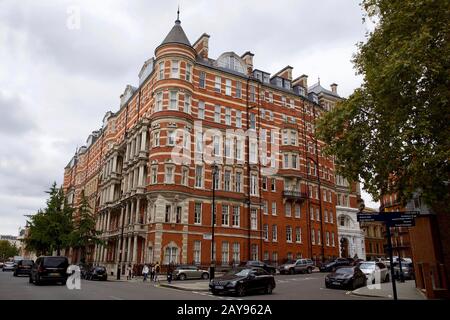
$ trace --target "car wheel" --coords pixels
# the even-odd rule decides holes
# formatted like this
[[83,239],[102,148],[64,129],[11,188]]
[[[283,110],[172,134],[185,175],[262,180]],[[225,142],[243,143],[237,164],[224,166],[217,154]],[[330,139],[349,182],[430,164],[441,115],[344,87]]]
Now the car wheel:
[[326,288],[330,288],[330,286],[327,282],[325,285]]
[[34,281],[34,284],[38,286],[41,284],[40,279],[41,278],[37,275]]
[[211,291],[212,295],[218,295],[218,292],[215,290],[213,290]]
[[207,280],[209,278],[209,274],[207,273],[203,273],[202,275],[202,279]]
[[16,272],[14,272],[13,275],[15,277],[17,277],[18,276]]
[[289,272],[291,275],[295,274],[295,271],[292,267],[289,271]]
[[186,280],[186,275],[185,274],[181,274],[178,276],[179,280],[183,280],[181,281]]
[[308,274],[311,274],[312,272],[312,268],[308,268],[307,271]]
[[270,282],[265,289],[265,293],[268,294],[272,294],[273,290],[272,284]]
[[237,295],[241,297],[245,295],[246,293],[245,287],[243,285],[239,285],[236,290],[237,294]]
[[29,277],[29,283],[33,283],[33,280],[31,274]]

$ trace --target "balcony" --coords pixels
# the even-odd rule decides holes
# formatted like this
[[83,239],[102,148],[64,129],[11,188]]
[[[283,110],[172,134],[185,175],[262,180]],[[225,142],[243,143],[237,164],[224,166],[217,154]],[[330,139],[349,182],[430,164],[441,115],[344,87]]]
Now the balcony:
[[284,190],[283,193],[283,197],[287,199],[287,200],[302,201],[306,199],[307,198],[307,194],[303,192],[292,190]]

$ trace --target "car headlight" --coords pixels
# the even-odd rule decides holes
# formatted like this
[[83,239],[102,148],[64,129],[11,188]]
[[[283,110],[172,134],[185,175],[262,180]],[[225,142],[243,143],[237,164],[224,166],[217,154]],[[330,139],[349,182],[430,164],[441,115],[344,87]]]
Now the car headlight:
[[225,286],[230,287],[235,287],[237,283],[237,281],[232,281],[230,282]]

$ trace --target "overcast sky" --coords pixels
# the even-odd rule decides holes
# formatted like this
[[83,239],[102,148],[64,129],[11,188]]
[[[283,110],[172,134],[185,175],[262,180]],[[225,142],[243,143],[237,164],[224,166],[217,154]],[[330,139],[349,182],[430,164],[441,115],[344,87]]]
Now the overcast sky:
[[[18,234],[18,229],[25,224],[25,214],[33,213],[45,205],[46,191],[54,180],[61,185],[63,178],[63,170],[77,147],[83,145],[90,132],[99,128],[107,110],[118,111],[120,95],[127,84],[137,85],[139,71],[144,61],[154,55],[154,51],[172,27],[176,16],[177,6],[180,2],[182,27],[193,44],[204,31],[211,36],[209,44],[210,56],[216,59],[222,52],[233,51],[240,55],[247,51],[254,52],[254,67],[274,74],[287,65],[294,66],[293,77],[307,73],[310,86],[319,76],[324,87],[334,82],[338,83],[338,93],[345,97],[360,85],[361,78],[357,77],[350,61],[357,42],[363,41],[368,27],[361,22],[363,13],[356,0],[347,1],[335,0],[314,1],[310,0],[242,1],[181,0],[149,1],[50,1],[2,0],[0,5],[0,234]],[[366,206],[377,208],[369,196],[365,195]]]

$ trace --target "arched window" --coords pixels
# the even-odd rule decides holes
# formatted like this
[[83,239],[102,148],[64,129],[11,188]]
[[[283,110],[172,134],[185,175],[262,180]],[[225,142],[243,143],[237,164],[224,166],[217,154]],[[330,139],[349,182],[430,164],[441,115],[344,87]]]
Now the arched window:
[[217,65],[220,67],[232,70],[241,73],[245,73],[245,68],[246,70],[245,64],[240,57],[233,52],[226,52],[228,53],[223,53],[217,60]]

